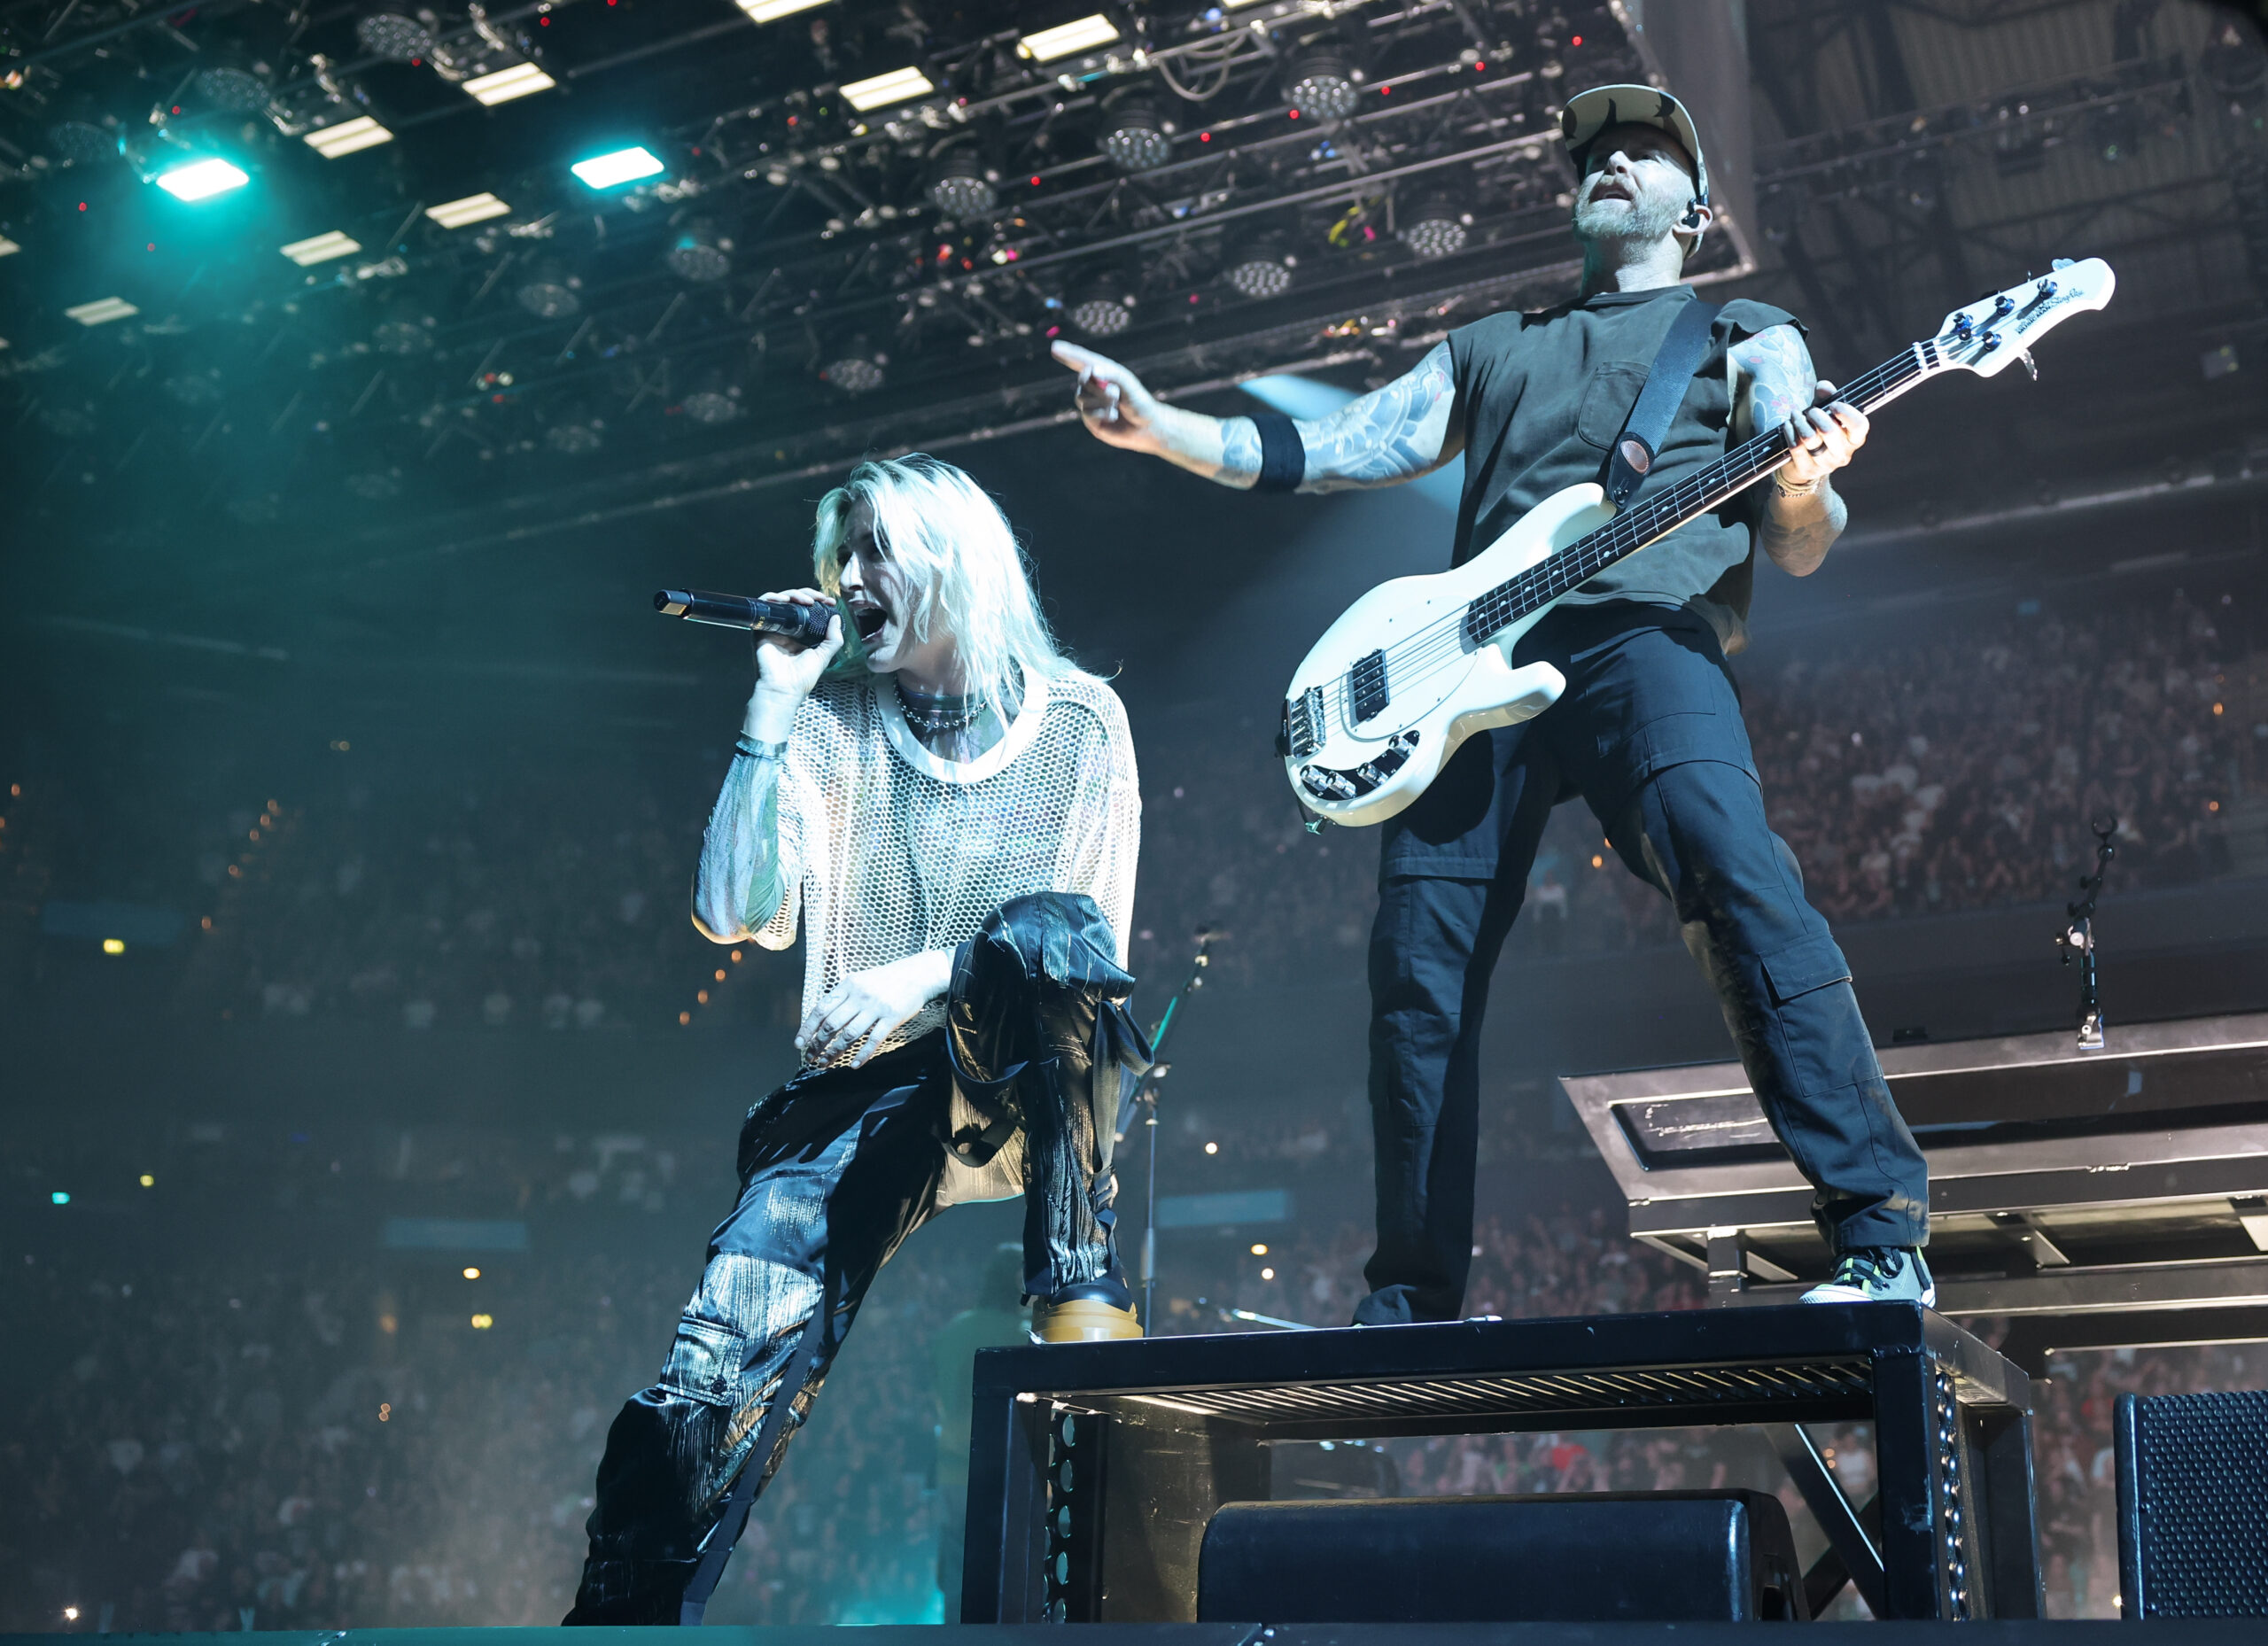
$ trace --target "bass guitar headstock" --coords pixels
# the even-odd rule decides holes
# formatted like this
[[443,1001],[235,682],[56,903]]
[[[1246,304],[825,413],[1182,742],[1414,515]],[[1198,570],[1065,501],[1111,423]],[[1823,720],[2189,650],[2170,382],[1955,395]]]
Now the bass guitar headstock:
[[1948,314],[1927,347],[1934,351],[1938,369],[1961,369],[1991,377],[2018,359],[2033,370],[2028,349],[2038,337],[2072,314],[2105,307],[2115,289],[2115,274],[2101,258],[2075,261],[2058,258],[2047,277],[2034,277]]

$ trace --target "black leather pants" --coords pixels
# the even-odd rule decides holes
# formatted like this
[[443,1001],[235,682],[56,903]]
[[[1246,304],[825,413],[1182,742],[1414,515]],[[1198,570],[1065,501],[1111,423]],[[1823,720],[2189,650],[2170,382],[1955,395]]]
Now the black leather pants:
[[950,1160],[977,1169],[1021,1152],[1029,1292],[1044,1299],[1074,1287],[1122,1288],[1113,1239],[1111,1153],[1122,1069],[1145,1066],[1147,1052],[1123,1006],[1134,982],[1116,963],[1111,930],[1084,896],[1044,892],[1007,903],[957,955],[946,1027],[858,1068],[803,1073],[753,1107],[741,1133],[739,1201],[711,1237],[702,1280],[685,1312],[658,1382],[631,1398],[612,1425],[599,1471],[584,1574],[568,1625],[697,1623],[753,1502],[804,1422],[874,1275],[903,1240],[940,1207]]

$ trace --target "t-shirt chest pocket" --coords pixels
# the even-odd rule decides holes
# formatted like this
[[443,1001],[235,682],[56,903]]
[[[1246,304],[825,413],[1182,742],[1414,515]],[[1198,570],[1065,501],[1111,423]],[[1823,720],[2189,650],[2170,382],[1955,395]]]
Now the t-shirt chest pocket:
[[1603,451],[1611,448],[1622,429],[1643,387],[1650,369],[1648,363],[1634,361],[1604,363],[1593,369],[1581,393],[1575,431],[1583,441]]

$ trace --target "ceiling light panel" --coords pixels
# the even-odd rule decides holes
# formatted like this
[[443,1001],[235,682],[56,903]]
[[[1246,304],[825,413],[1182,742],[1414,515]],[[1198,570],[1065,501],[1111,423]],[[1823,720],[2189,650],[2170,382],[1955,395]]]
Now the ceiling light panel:
[[341,231],[333,230],[284,245],[279,248],[280,253],[302,266],[310,266],[360,252],[362,248],[360,244]]
[[841,87],[843,97],[858,111],[865,112],[934,92],[935,87],[918,68],[909,67]]
[[534,63],[524,63],[464,81],[462,89],[485,105],[493,105],[553,88],[557,83]]
[[1042,64],[1120,40],[1120,35],[1109,19],[1101,14],[1095,14],[1022,37],[1020,49],[1025,55]]
[[660,174],[665,169],[663,162],[643,146],[633,146],[573,163],[569,169],[589,187],[604,189]]
[[740,6],[755,23],[761,24],[768,23],[794,13],[830,3],[830,0],[737,0]]
[[67,317],[89,327],[131,316],[140,312],[136,307],[118,297],[113,296],[66,308],[65,312]]
[[426,215],[441,227],[452,229],[508,214],[513,208],[492,193],[483,192],[429,207]]
[[155,178],[157,185],[183,202],[197,202],[243,186],[250,181],[246,173],[223,159],[211,158],[176,167]]
[[362,116],[305,134],[305,142],[324,158],[334,159],[393,140],[392,133],[369,116]]

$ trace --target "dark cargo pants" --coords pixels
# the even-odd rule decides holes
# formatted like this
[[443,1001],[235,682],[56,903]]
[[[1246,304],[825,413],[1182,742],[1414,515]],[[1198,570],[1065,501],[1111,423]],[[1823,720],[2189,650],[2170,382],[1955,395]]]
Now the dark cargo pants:
[[[980,1167],[1015,1139],[1024,1151],[1026,1291],[1044,1298],[1070,1286],[1099,1284],[1124,1300],[1114,1241],[1112,1153],[1122,1068],[1141,1067],[1147,1052],[1123,1007],[1134,982],[1116,963],[1114,936],[1086,897],[1045,892],[1007,903],[958,954],[946,1026],[857,1068],[830,1068],[802,1073],[752,1108],[740,1135],[738,1204],[711,1236],[703,1279],[683,1315],[659,1381],[627,1401],[610,1427],[588,1523],[589,1551],[569,1625],[697,1623],[753,1502],[804,1422],[874,1277],[905,1238],[936,1211],[948,1155]],[[952,1126],[956,1084],[977,1118]]]
[[1470,1266],[1478,1124],[1480,1038],[1490,975],[1516,916],[1550,808],[1581,793],[1626,866],[1672,898],[1686,943],[1717,994],[1736,1048],[1776,1135],[1814,1189],[1814,1218],[1834,1248],[1921,1245],[1927,1239],[1927,1168],[1884,1082],[1840,948],[1806,898],[1794,855],[1769,828],[1738,699],[1713,630],[1688,609],[1612,602],[1557,609],[1523,641],[1515,662],[1550,661],[1567,679],[1565,696],[1534,720],[1468,741],[1417,804],[1387,825],[1369,966],[1372,1000],[1370,1089],[1374,1125],[1379,1239],[1355,1319],[1367,1324],[1458,1317]]

